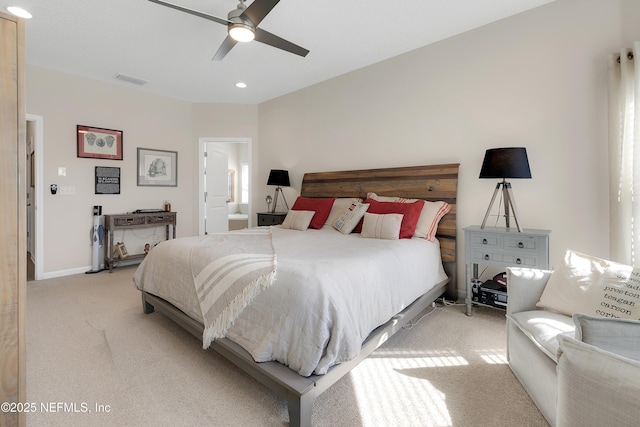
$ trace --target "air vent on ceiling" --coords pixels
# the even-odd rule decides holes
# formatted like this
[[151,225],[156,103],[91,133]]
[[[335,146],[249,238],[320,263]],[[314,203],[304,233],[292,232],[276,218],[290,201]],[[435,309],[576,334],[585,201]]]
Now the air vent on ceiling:
[[115,78],[126,82],[142,86],[149,82],[150,81],[124,74],[117,74]]

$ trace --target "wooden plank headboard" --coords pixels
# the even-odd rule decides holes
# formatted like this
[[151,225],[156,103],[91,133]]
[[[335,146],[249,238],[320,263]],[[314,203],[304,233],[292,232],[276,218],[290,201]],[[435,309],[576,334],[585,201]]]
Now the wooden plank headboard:
[[[430,201],[445,201],[451,205],[452,209],[441,221],[436,235],[440,243],[443,263],[456,263],[456,235],[457,187],[459,164],[444,164],[436,165],[362,170],[306,173],[303,178],[301,195],[305,197],[357,197],[365,199],[368,192],[374,192],[382,196],[396,196],[406,198],[417,198]],[[455,275],[455,270],[450,273]]]

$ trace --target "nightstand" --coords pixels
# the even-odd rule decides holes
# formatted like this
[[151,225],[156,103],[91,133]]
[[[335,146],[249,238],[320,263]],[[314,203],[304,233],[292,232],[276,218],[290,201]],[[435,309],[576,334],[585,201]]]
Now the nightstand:
[[471,316],[472,304],[484,305],[506,309],[506,303],[508,291],[508,282],[507,284],[507,293],[490,291],[480,293],[482,286],[478,272],[478,265],[495,266],[503,270],[507,267],[522,267],[540,269],[549,269],[549,230],[523,229],[523,233],[514,228],[488,227],[471,226],[464,228],[465,242],[466,295],[465,299],[467,315]]
[[257,213],[258,222],[258,226],[265,226],[276,225],[281,224],[284,220],[287,214],[286,212],[274,213]]

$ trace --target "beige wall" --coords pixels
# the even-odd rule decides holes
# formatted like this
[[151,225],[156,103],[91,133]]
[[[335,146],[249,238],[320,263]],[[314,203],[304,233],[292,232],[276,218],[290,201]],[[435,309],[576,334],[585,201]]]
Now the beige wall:
[[[628,38],[640,38],[640,28],[628,17],[622,29],[621,16],[631,12],[637,14],[637,6],[626,0],[624,13],[618,1],[559,0],[550,4],[270,101],[260,105],[260,173],[265,174],[270,167],[281,167],[290,169],[297,192],[303,172],[455,162],[461,163],[458,206],[458,229],[481,222],[497,181],[477,179],[486,148],[505,146],[523,146],[527,148],[533,176],[532,180],[512,180],[514,192],[524,228],[551,229],[551,266],[557,265],[567,248],[608,257],[607,92],[607,54],[619,49]],[[463,261],[464,245],[460,236],[458,256]],[[460,265],[459,278],[465,277]]]
[[636,0],[620,0],[620,11],[621,27],[622,45],[625,47],[630,47],[632,42],[638,40],[640,30],[640,3]]
[[[113,214],[133,211],[138,208],[162,208],[165,200],[171,201],[172,209],[178,213],[178,236],[196,235],[198,230],[198,136],[257,137],[256,106],[235,106],[197,105],[150,94],[121,86],[108,84],[37,67],[31,66],[27,70],[27,113],[42,116],[44,123],[43,218],[43,278],[81,272],[90,269],[92,251],[90,238],[93,205],[103,205],[103,214]],[[178,187],[138,187],[136,183],[137,147],[178,151]],[[75,136],[77,124],[123,130],[123,161],[77,158]],[[94,188],[95,166],[121,167],[121,195],[96,195]],[[146,229],[116,234],[116,240],[124,240],[130,253],[141,253],[145,242],[163,238],[163,230]],[[76,187],[74,196],[52,195],[48,188],[52,184]],[[58,176],[58,167],[66,167],[67,176]]]
[[[551,230],[551,264],[556,266],[566,248],[608,257],[607,86],[607,54],[640,38],[640,5],[632,0],[558,0],[550,4],[258,105],[191,104],[29,66],[27,112],[44,116],[45,150],[44,183],[45,273],[78,269],[91,265],[89,234],[92,204],[103,204],[106,214],[127,211],[140,207],[158,207],[168,198],[179,215],[178,235],[197,235],[197,146],[199,137],[231,137],[252,138],[252,204],[258,211],[273,189],[264,185],[270,168],[289,169],[293,186],[285,191],[289,202],[294,202],[304,172],[454,162],[461,163],[458,227],[481,223],[496,181],[477,179],[485,149],[502,146],[526,146],[534,179],[512,181],[523,226]],[[136,146],[179,150],[179,188],[140,188],[135,185]],[[76,159],[75,124],[84,124],[124,130],[124,162]],[[97,196],[93,194],[93,169],[95,165],[121,166],[124,186],[120,196]],[[77,196],[51,196],[47,187],[52,183],[76,186]],[[57,166],[67,166],[68,177],[57,177]],[[464,240],[459,238],[459,258],[463,260]]]
[[[193,136],[196,142],[201,138],[241,138],[250,140],[251,151],[248,155],[248,159],[244,158],[240,161],[248,161],[251,167],[250,174],[250,189],[261,188],[267,180],[265,176],[264,181],[257,175],[258,151],[258,105],[218,104],[193,104]],[[256,224],[253,215],[249,224]],[[238,176],[235,181],[238,182]],[[197,228],[194,233],[197,234]]]

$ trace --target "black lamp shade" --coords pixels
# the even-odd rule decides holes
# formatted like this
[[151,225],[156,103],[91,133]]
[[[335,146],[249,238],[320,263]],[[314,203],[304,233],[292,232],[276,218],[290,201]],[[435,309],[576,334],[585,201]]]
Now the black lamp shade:
[[267,183],[267,185],[285,186],[286,187],[290,186],[289,174],[287,170],[278,170],[272,169],[270,172]]
[[486,150],[484,159],[479,178],[532,178],[527,155],[525,147],[510,147],[508,148],[498,148]]

